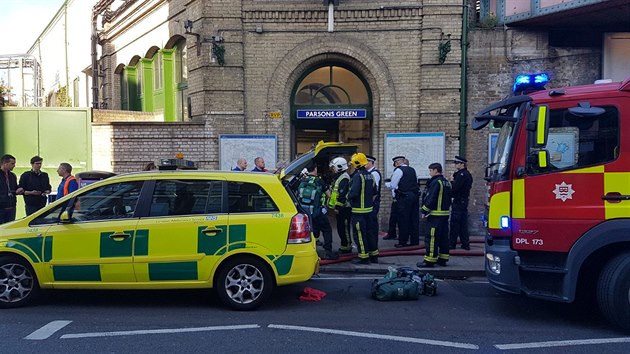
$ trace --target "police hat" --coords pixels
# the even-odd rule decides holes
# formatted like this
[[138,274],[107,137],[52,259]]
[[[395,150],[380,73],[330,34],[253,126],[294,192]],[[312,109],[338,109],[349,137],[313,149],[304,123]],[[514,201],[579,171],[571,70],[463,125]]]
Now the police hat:
[[400,159],[404,160],[405,158],[406,157],[401,155],[399,156],[393,157],[392,160],[395,166],[395,162],[398,160],[402,160]]
[[376,161],[376,158],[370,155],[366,155],[367,160],[373,163]]
[[454,162],[457,163],[467,163],[467,159],[466,159],[463,157],[459,156],[455,156]]

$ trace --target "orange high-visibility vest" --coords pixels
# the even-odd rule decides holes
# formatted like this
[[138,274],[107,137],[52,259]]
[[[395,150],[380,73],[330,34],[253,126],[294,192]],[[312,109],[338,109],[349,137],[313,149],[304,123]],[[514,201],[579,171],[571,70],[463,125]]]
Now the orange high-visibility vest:
[[67,195],[68,193],[69,185],[70,181],[75,180],[76,182],[76,178],[74,176],[70,175],[66,180],[64,184],[63,192],[63,196]]

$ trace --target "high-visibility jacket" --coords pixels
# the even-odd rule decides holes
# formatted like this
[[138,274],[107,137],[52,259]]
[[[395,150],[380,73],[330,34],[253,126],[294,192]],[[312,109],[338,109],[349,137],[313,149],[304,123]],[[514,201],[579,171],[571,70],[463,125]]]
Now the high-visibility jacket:
[[338,177],[335,181],[333,187],[330,198],[328,204],[328,208],[343,207],[351,207],[347,199],[347,194],[349,190],[350,178],[349,174],[344,170]]
[[451,183],[442,175],[432,176],[427,185],[427,193],[423,200],[421,211],[424,215],[435,216],[448,217],[451,204]]
[[373,198],[377,191],[373,176],[363,167],[356,170],[352,175],[350,189],[348,195],[348,199],[352,208],[352,213],[357,213],[359,214],[372,212],[373,208]]

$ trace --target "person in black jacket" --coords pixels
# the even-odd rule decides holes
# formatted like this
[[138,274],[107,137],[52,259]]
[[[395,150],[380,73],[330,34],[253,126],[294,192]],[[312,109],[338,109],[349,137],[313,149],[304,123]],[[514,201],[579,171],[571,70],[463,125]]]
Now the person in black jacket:
[[427,193],[423,201],[421,210],[423,217],[427,219],[430,229],[428,233],[425,237],[425,245],[426,253],[422,262],[418,262],[417,266],[421,268],[426,267],[433,267],[436,263],[445,267],[449,259],[449,242],[448,233],[449,209],[451,205],[451,184],[442,174],[442,165],[438,163],[433,163],[429,165],[429,173],[431,177],[427,185]]
[[11,171],[15,168],[16,161],[15,157],[6,153],[0,159],[0,168],[1,172],[0,181],[0,223],[6,223],[15,220],[16,214],[16,201],[17,203],[16,195],[21,193],[23,190],[18,188],[17,183],[17,176]]
[[456,156],[454,161],[457,171],[453,174],[452,183],[452,189],[451,194],[452,200],[450,226],[450,249],[456,249],[458,235],[461,242],[461,249],[470,250],[468,227],[468,213],[467,209],[470,191],[472,186],[473,180],[472,176],[466,167],[467,161],[464,157]]
[[375,240],[371,240],[369,236],[370,232],[368,231],[370,214],[373,210],[373,199],[377,192],[377,188],[372,175],[365,168],[368,162],[366,156],[362,153],[357,153],[352,156],[351,163],[355,167],[355,171],[351,177],[350,188],[348,194],[348,200],[352,209],[351,221],[353,226],[354,234],[354,240],[357,245],[358,251],[358,258],[352,260],[352,263],[366,264],[373,263],[378,263],[378,258],[379,252]]
[[40,170],[44,159],[39,156],[33,156],[30,161],[32,169],[23,173],[20,177],[18,187],[24,190],[23,194],[25,203],[25,210],[27,216],[44,207],[47,202],[47,196],[51,191],[52,187],[51,187],[48,174]]
[[395,168],[389,186],[393,191],[396,202],[391,205],[396,207],[391,213],[396,213],[399,234],[398,237],[399,242],[393,246],[398,247],[415,246],[419,244],[419,215],[418,211],[419,207],[419,193],[416,170],[406,164],[406,158],[403,156],[397,156],[392,159]]

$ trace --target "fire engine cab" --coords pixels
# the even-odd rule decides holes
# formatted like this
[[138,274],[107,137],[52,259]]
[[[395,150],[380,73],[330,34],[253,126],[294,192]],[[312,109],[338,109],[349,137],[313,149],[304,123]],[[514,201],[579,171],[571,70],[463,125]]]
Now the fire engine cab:
[[522,293],[531,297],[561,302],[573,302],[577,295],[596,300],[603,314],[615,324],[630,331],[630,77],[624,82],[597,84],[539,91],[510,97],[485,108],[476,115],[472,124],[474,130],[482,129],[490,123],[500,130],[494,155],[488,168],[487,175],[489,193],[485,263],[487,277],[495,288],[512,293]]

